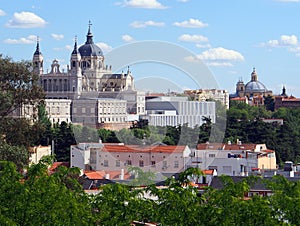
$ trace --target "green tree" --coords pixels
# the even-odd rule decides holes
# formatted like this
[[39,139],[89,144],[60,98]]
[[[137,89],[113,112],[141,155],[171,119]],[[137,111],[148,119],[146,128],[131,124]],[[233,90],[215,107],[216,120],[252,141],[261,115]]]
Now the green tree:
[[0,142],[0,158],[1,160],[10,161],[14,163],[17,167],[19,171],[20,170],[24,168],[23,167],[27,166],[29,159],[29,154],[27,149],[23,146],[13,146],[8,144],[4,142]]
[[13,62],[11,58],[0,55],[0,118],[2,119],[18,108],[22,106],[27,104],[32,105],[36,105],[44,98],[44,94],[42,89],[39,84],[39,76],[31,72],[31,64],[28,62]]

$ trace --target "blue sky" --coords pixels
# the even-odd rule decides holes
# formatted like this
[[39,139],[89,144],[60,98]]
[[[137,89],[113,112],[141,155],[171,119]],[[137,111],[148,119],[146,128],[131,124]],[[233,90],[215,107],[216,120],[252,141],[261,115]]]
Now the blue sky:
[[[78,46],[85,42],[89,19],[92,23],[91,30],[94,36],[94,41],[108,54],[115,49],[131,43],[152,40],[167,42],[181,47],[191,52],[191,56],[185,56],[185,60],[196,63],[201,61],[206,65],[218,83],[218,88],[227,90],[232,94],[235,90],[235,84],[241,78],[245,83],[249,81],[252,68],[255,67],[260,81],[275,94],[279,94],[283,85],[287,87],[287,93],[300,97],[300,30],[299,26],[300,16],[300,0],[167,0],[93,0],[85,1],[29,0],[0,0],[0,53],[11,58],[16,61],[23,60],[31,60],[35,48],[37,36],[40,40],[40,46],[45,62],[45,71],[50,68],[51,61],[57,58],[64,69],[69,62],[70,55],[74,45],[74,37],[77,36]],[[195,85],[183,72],[167,65],[161,65],[157,63],[131,63],[131,69],[137,82],[143,81],[150,86],[151,78],[162,77],[170,86],[161,89],[167,91],[166,89],[207,88],[202,84]],[[154,82],[149,90],[154,90],[160,85]],[[153,55],[161,53],[158,48]],[[114,66],[113,62],[107,62],[109,58],[105,62]]]

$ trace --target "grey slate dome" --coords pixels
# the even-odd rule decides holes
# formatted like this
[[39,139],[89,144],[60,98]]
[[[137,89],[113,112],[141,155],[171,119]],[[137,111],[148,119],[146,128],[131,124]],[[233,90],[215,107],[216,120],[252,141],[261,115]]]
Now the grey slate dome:
[[246,92],[266,92],[267,90],[266,88],[261,82],[257,81],[251,81],[247,83],[245,87]]
[[80,54],[82,57],[87,56],[103,56],[103,53],[100,47],[95,44],[94,44],[93,40],[93,36],[91,32],[90,31],[90,25],[92,24],[89,24],[88,34],[87,35],[87,39],[84,45],[81,46],[78,50]]

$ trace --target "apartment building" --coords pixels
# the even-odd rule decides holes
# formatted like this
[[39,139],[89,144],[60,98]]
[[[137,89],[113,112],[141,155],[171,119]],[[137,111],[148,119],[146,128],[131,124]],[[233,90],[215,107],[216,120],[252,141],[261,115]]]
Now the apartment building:
[[81,143],[81,144],[71,146],[71,167],[78,167],[83,170],[121,170],[123,169],[127,171],[129,167],[140,167],[143,171],[160,172],[166,174],[175,174],[184,171],[187,167],[187,163],[190,158],[191,151],[188,146],[181,146],[155,145],[151,146],[147,145],[126,145],[122,143],[110,144]]
[[275,151],[267,148],[265,144],[242,144],[240,141],[236,144],[229,144],[211,143],[198,144],[196,150],[192,154],[191,160],[188,165],[193,167],[197,167],[203,170],[208,169],[213,169],[217,171],[218,175],[241,176],[246,176],[253,171],[262,170],[260,171],[275,170],[276,168],[276,158]]

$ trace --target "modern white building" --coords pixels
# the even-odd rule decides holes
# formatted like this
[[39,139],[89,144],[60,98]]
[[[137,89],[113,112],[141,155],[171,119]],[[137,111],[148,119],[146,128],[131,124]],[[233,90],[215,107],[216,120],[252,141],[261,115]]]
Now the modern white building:
[[148,120],[149,125],[158,126],[176,126],[186,124],[191,127],[199,126],[203,124],[203,116],[211,119],[214,124],[215,120],[215,102],[206,102],[188,101],[188,97],[162,96],[156,98],[150,99],[146,101],[146,115],[141,117]]
[[223,144],[215,143],[211,144],[207,143],[208,144],[198,144],[197,149],[193,152],[191,160],[189,165],[193,167],[197,167],[203,170],[209,169],[213,169],[217,171],[218,175],[245,176],[254,171],[261,170],[259,171],[276,170],[276,158],[275,151],[267,149],[266,144]]
[[77,167],[83,171],[84,170],[90,170],[95,168],[96,164],[95,155],[94,156],[95,150],[101,149],[100,150],[103,148],[103,144],[100,142],[98,143],[80,143],[76,145],[72,145],[70,149],[70,167]]

